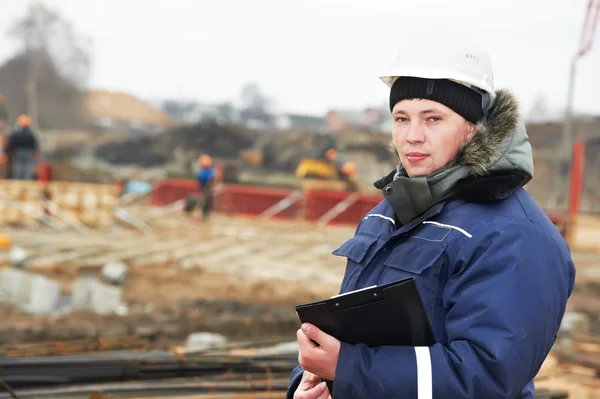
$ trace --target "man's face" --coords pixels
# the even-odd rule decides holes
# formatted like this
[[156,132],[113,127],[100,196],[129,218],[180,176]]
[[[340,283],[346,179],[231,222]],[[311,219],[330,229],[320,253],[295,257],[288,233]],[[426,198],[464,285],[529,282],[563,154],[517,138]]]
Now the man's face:
[[425,176],[442,168],[449,162],[454,159],[460,147],[474,136],[477,130],[475,125],[467,121],[454,111],[440,103],[424,99],[412,99],[400,101],[394,106],[392,113],[394,121],[393,134],[393,140],[401,161],[409,177]]

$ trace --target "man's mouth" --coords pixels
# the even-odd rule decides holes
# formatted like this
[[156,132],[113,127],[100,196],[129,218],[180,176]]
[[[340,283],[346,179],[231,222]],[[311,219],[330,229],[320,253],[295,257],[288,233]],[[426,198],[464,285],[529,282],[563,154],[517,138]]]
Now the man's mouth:
[[422,161],[429,156],[428,155],[428,154],[417,152],[411,152],[406,154],[407,160],[410,163],[417,163]]

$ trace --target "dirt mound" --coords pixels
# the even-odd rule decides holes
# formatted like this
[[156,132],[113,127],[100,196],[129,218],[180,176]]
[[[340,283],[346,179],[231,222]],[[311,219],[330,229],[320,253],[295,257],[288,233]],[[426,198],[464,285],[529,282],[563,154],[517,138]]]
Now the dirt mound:
[[257,134],[252,131],[239,126],[230,125],[208,124],[198,124],[196,125],[179,127],[161,136],[160,148],[164,151],[172,152],[176,149],[192,150],[196,153],[202,152],[206,152],[210,154],[214,157],[225,158],[236,158],[241,150],[251,147],[255,141]]
[[106,162],[117,165],[137,165],[143,167],[150,167],[161,166],[171,161],[177,160],[186,163],[192,162],[201,153],[206,152],[217,158],[226,159],[235,159],[241,151],[252,146],[256,134],[240,127],[213,124],[207,125],[199,124],[191,126],[180,127],[159,136],[144,136],[122,141],[109,142],[98,147],[94,150],[94,156]]
[[133,164],[143,167],[150,167],[159,165],[163,165],[168,162],[169,156],[163,153],[156,152],[155,148],[158,144],[155,137],[146,136],[120,142],[113,142],[107,143],[95,149],[94,154],[97,158],[114,165],[129,165]]
[[93,90],[86,93],[84,100],[84,106],[88,115],[97,118],[110,118],[115,120],[142,123],[167,128],[171,125],[167,114],[154,108],[149,104],[129,94],[118,92],[111,92],[104,90]]

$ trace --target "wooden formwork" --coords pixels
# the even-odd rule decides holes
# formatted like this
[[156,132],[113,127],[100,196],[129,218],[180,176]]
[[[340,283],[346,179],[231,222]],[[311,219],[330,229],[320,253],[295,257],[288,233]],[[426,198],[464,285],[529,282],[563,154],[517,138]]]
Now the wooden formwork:
[[600,253],[600,216],[579,214],[573,217],[569,224],[567,239],[572,250],[576,251]]
[[119,205],[119,187],[114,185],[68,182],[54,182],[44,183],[37,181],[0,180],[0,224],[24,224],[36,222],[43,218],[54,218],[68,224],[79,223],[90,226],[97,226],[111,223],[114,218],[114,209]]

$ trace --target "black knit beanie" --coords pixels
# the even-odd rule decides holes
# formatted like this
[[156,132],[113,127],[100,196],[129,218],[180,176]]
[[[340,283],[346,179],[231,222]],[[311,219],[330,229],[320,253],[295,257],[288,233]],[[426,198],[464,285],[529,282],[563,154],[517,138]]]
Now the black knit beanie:
[[390,92],[390,111],[399,102],[406,99],[427,99],[441,103],[460,115],[468,121],[476,123],[483,117],[482,98],[481,94],[459,83],[445,79],[429,79],[413,77],[400,77],[394,83]]

